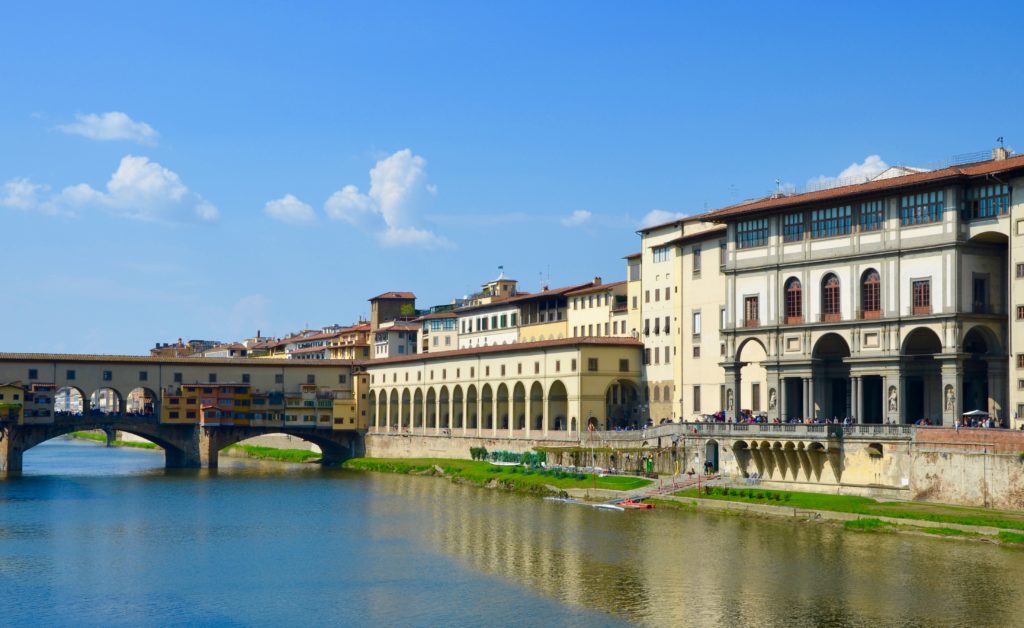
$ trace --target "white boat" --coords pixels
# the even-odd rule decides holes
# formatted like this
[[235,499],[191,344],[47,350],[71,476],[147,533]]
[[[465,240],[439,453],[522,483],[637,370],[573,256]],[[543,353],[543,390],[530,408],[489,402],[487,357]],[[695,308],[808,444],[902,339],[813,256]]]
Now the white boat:
[[519,466],[522,464],[518,462],[502,461],[491,461],[490,464],[497,466]]
[[626,509],[622,507],[615,504],[605,503],[598,504],[594,504],[593,507],[599,509],[607,510],[624,512]]

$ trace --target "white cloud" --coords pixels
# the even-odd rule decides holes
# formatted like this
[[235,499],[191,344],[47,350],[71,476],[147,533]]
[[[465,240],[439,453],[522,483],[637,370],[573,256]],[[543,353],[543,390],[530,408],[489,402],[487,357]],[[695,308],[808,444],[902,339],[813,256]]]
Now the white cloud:
[[311,224],[317,221],[317,217],[315,211],[311,206],[301,201],[291,194],[287,194],[283,198],[270,201],[265,204],[264,210],[267,215],[275,219],[289,224],[298,225]]
[[418,226],[421,213],[437,193],[436,186],[427,182],[426,160],[407,149],[402,149],[389,156],[378,161],[370,171],[370,189],[365,195],[355,185],[347,185],[330,197],[325,204],[325,211],[330,218],[377,231],[379,241],[385,246],[414,246],[426,248],[446,248],[452,246],[450,241]]
[[56,128],[66,133],[78,135],[95,140],[103,141],[116,140],[126,140],[146,144],[154,144],[159,134],[147,123],[133,120],[125,113],[116,111],[99,114],[75,114],[76,122],[59,126]]
[[671,222],[675,220],[680,219],[686,216],[685,214],[676,212],[675,213],[658,209],[653,209],[645,215],[641,221],[640,226],[644,228]]
[[862,163],[854,162],[834,177],[822,175],[809,180],[806,185],[808,190],[826,189],[843,185],[862,183],[871,179],[887,169],[889,165],[876,154],[867,156]]
[[80,209],[101,208],[123,217],[141,220],[167,222],[191,215],[204,221],[216,220],[220,214],[215,206],[187,188],[176,173],[145,157],[126,155],[106,185],[106,191],[97,190],[84,183],[67,187],[56,194],[49,194],[49,187],[32,183],[26,179],[13,179],[4,185],[5,193],[0,205],[25,210],[32,210],[50,214],[76,214]]
[[564,218],[560,221],[563,226],[570,227],[577,227],[589,222],[592,217],[592,212],[585,210],[574,210],[570,216]]

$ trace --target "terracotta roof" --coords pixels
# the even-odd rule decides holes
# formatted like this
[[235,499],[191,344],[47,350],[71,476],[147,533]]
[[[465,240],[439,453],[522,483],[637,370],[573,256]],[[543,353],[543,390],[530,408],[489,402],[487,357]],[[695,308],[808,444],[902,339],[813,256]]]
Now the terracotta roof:
[[704,220],[719,222],[727,222],[736,217],[755,213],[860,196],[947,181],[964,181],[977,177],[1001,174],[1024,169],[1024,154],[997,161],[991,160],[894,177],[789,196],[770,197],[737,204],[702,214]]
[[408,355],[373,360],[361,361],[361,365],[368,368],[377,365],[392,364],[405,362],[428,361],[457,357],[507,352],[530,351],[537,349],[552,347],[587,345],[616,346],[640,348],[644,345],[638,339],[615,337],[576,337],[562,339],[533,342],[504,344],[447,351]]
[[397,324],[385,327],[380,327],[376,330],[377,332],[388,331],[417,331],[420,329],[420,325],[411,324]]
[[636,233],[644,234],[651,231],[674,225],[681,225],[689,222],[700,221],[704,218],[705,213],[693,214],[675,218],[669,221],[641,228]]
[[624,281],[620,281],[600,284],[582,288],[566,293],[568,295],[574,295],[585,294],[603,291],[607,289],[611,289],[620,286],[624,285],[628,282]]
[[[31,353],[0,353],[0,362],[10,361],[29,362],[94,362],[114,364],[149,364],[212,365],[235,366],[243,365],[250,366],[284,366],[295,367],[295,363],[285,357],[277,358],[228,358],[139,356],[88,354],[53,354]],[[317,362],[316,366],[348,366],[353,364],[353,360],[325,360]]]
[[324,346],[310,347],[292,350],[289,354],[304,354],[320,352],[328,352],[328,348],[325,344]]
[[391,291],[393,292],[386,292],[371,298],[369,301],[380,300],[415,299],[415,293],[410,292]]
[[415,319],[417,321],[421,321],[434,319],[453,318],[457,318],[458,314],[454,311],[441,311],[443,312],[438,312],[427,314]]
[[689,243],[717,237],[723,235],[727,230],[727,226],[723,225],[700,232],[681,236],[665,243],[665,245],[675,245],[677,246]]
[[638,258],[642,256],[641,252],[631,254],[627,255],[622,259],[633,259]]

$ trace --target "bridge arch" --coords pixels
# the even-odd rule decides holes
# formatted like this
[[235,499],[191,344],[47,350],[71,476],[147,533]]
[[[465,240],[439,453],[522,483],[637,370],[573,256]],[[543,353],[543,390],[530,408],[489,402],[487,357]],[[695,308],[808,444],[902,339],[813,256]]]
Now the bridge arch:
[[104,386],[92,391],[89,397],[88,413],[93,414],[116,415],[121,415],[125,413],[125,397],[121,392],[114,388],[109,386]]
[[126,413],[133,416],[160,416],[159,407],[160,407],[159,396],[153,389],[142,386],[131,389],[125,399]]
[[66,386],[61,387],[54,392],[53,397],[53,415],[56,417],[83,413],[87,404],[87,397],[83,390],[74,386]]

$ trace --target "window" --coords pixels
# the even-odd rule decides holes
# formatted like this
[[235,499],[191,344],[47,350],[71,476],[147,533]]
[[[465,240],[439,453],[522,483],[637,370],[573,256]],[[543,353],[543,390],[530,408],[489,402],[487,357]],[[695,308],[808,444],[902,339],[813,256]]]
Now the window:
[[[341,384],[346,384],[347,382],[347,376],[344,374],[339,374],[338,379],[338,383]],[[406,373],[406,380],[408,377],[408,373]]]
[[506,374],[506,365],[501,365],[500,368],[500,375],[504,377]]
[[837,276],[829,272],[823,277],[822,282],[821,305],[822,321],[841,321],[840,283]]
[[744,327],[754,327],[759,325],[759,296],[749,296],[744,298]]
[[724,307],[720,309],[720,324],[719,329],[722,330],[727,327],[727,311]]
[[944,190],[908,195],[901,197],[901,207],[900,212],[901,224],[906,226],[931,223],[940,220],[944,207]]
[[539,374],[540,372],[540,364],[539,362],[535,362],[534,367],[535,367],[534,370],[535,374]]
[[314,384],[316,383],[316,379],[314,374],[308,374],[306,379],[306,383],[309,384]]
[[693,385],[692,407],[692,412],[701,412],[701,389],[699,385]]
[[692,314],[692,331],[693,335],[698,336],[701,334],[701,311],[694,311]]
[[701,247],[696,246],[692,248],[693,266],[693,273],[698,275],[701,271],[701,254],[702,252]]
[[664,362],[665,364],[669,364],[671,360],[671,348],[669,347],[665,347],[664,356]]
[[743,249],[764,246],[767,244],[768,229],[768,220],[764,218],[745,221],[738,224],[737,231],[737,247]]
[[721,241],[719,247],[719,264],[724,267],[726,265],[727,257],[727,244],[725,241]]
[[653,247],[652,251],[653,255],[653,260],[655,263],[667,261],[670,259],[671,253],[671,247],[667,246],[662,246],[660,247]]
[[1016,367],[1019,369],[1024,369],[1024,354],[1018,354],[1016,357]]
[[1017,263],[1016,266],[1016,278],[1021,279],[1019,278],[1024,278],[1024,263]]
[[111,381],[112,379],[112,371],[106,370],[105,369],[102,373],[102,380],[105,381]]
[[664,332],[669,335],[670,329],[670,316],[665,316],[664,319]]
[[654,290],[654,294],[655,300],[656,302],[660,301],[661,290],[657,288]]
[[699,345],[693,345],[692,350],[692,357],[695,358],[700,358],[701,356],[701,346]]
[[930,292],[930,279],[915,280],[912,282],[913,300],[913,315],[925,315],[931,313]]
[[751,386],[751,408],[749,409],[756,411],[761,409],[760,400],[760,383],[754,382]]
[[660,387],[656,386],[653,389],[653,401],[655,402],[659,402],[661,401],[660,396]]
[[517,313],[511,313],[510,316],[510,325],[514,327],[517,323]]
[[638,297],[633,295],[632,300],[632,309],[634,309],[634,310],[638,308]]
[[862,274],[861,287],[861,296],[862,318],[878,318],[880,315],[880,275],[875,269],[869,269]]
[[284,375],[282,374],[275,374],[275,384],[283,384],[284,382]]
[[173,375],[173,382],[176,383],[182,383],[183,379],[183,376],[181,372],[175,372]]
[[784,287],[785,291],[784,300],[785,298],[785,324],[798,324],[803,322],[802,317],[802,286],[800,281],[795,277],[788,279]]
[[654,364],[660,364],[660,348],[655,346],[654,351]]
[[660,334],[660,318],[655,318],[654,321],[654,334],[656,335]]
[[629,359],[619,359],[619,372],[629,372]]
[[208,376],[208,382],[211,383],[216,383],[217,381],[217,374],[215,373],[209,373]]
[[965,189],[962,210],[962,219],[967,220],[992,217],[1007,214],[1010,203],[1010,187],[1006,184],[997,184]]
[[988,299],[988,276],[974,276],[972,287],[972,309],[974,313],[988,313],[989,306]]
[[28,379],[38,379],[38,370],[36,369],[28,369]]
[[640,280],[641,276],[641,271],[642,267],[638,264],[632,264],[629,268],[629,281],[636,281]]
[[811,211],[811,237],[815,239],[848,235],[851,231],[851,205],[836,207]]
[[645,303],[649,303],[650,301],[650,290],[645,290]]
[[556,360],[555,363],[555,372],[560,372],[560,360]]
[[804,230],[804,213],[792,213],[784,216],[784,220],[783,233],[785,242],[794,242],[803,240]]
[[859,227],[861,232],[869,232],[879,230],[882,228],[884,221],[884,201],[880,200],[862,203],[861,202],[859,214]]
[[588,358],[587,363],[587,368],[589,372],[594,372],[598,371],[598,358]]
[[241,377],[241,382],[247,384],[251,382],[251,378],[249,373],[243,373]]
[[648,365],[651,364],[651,349],[647,347],[644,351],[644,364]]

